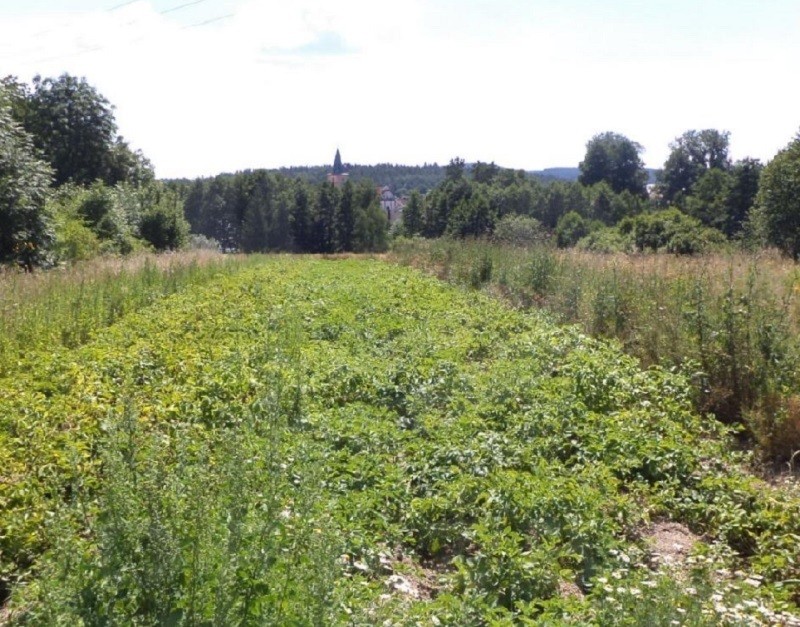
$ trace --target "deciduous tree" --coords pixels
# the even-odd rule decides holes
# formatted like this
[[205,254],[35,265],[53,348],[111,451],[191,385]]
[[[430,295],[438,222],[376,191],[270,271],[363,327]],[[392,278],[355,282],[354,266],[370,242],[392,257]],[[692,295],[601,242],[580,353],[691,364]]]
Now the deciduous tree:
[[49,167],[36,156],[31,138],[12,117],[11,108],[0,91],[0,262],[18,262],[30,271],[37,265],[45,265],[51,260],[50,251],[54,237],[51,219],[45,209],[46,196],[52,173]]
[[644,196],[647,176],[640,154],[643,149],[641,145],[620,134],[611,132],[605,132],[595,136],[587,143],[585,159],[578,165],[581,171],[579,182],[587,186],[602,182],[608,183],[614,192],[619,193],[626,190],[637,195]]
[[757,206],[762,213],[768,241],[796,260],[800,259],[800,132],[794,140],[784,149],[764,168],[757,197]]

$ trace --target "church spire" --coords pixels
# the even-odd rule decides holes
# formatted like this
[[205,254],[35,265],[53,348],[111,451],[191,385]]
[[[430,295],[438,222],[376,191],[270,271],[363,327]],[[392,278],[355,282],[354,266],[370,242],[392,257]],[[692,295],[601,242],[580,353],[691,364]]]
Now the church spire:
[[333,175],[341,175],[345,173],[344,167],[341,158],[339,149],[337,148],[334,161],[333,170]]

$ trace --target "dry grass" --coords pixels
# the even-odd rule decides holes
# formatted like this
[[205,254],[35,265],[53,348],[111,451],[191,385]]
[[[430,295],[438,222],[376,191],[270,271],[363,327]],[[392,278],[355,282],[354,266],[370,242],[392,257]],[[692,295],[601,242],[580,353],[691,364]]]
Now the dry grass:
[[417,267],[442,279],[484,289],[520,307],[546,309],[562,322],[579,325],[587,334],[618,340],[627,352],[637,357],[643,365],[682,369],[692,380],[697,410],[710,413],[725,422],[747,424],[768,459],[784,461],[800,448],[800,428],[792,399],[800,397],[800,266],[771,250],[753,254],[739,252],[690,257],[661,254],[610,255],[545,247],[519,248],[478,241],[416,241],[404,241],[393,250],[388,260]]
[[223,255],[212,251],[193,251],[160,255],[145,254],[122,258],[106,257],[44,272],[26,273],[7,269],[0,273],[0,376],[7,373],[37,349],[51,349],[59,346],[74,347],[86,342],[97,330],[109,325],[126,313],[144,306],[189,284],[204,280],[219,268],[243,263],[244,257]]

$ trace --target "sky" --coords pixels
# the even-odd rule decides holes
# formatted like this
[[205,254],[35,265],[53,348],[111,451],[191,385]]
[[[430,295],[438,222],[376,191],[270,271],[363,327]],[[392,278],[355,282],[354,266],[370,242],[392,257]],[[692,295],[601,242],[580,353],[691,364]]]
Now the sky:
[[606,131],[618,132],[643,145],[646,166],[662,167],[672,141],[687,130],[709,128],[731,131],[731,157],[770,159],[800,131],[800,0],[123,0],[0,0],[0,76],[13,75],[24,81],[67,73],[85,78],[114,105],[119,133],[152,161],[160,178],[207,176],[244,169],[332,163],[337,147],[347,163],[446,164],[453,156],[527,170],[579,165],[590,137]]

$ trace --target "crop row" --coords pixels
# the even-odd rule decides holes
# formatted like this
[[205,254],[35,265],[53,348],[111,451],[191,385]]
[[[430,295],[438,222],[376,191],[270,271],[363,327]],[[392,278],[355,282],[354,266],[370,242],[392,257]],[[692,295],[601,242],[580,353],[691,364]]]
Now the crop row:
[[[539,621],[612,624],[634,615],[639,625],[662,619],[701,624],[780,619],[797,601],[800,500],[741,473],[724,443],[725,432],[694,415],[687,381],[661,369],[642,371],[635,360],[573,328],[557,328],[541,315],[511,311],[481,294],[461,292],[410,270],[367,261],[273,257],[127,315],[83,347],[42,353],[0,387],[0,552],[4,586],[11,589],[10,620],[33,624],[470,624]],[[684,591],[670,566],[654,566],[647,531],[661,520],[674,520],[704,539],[680,572],[690,590]]]

